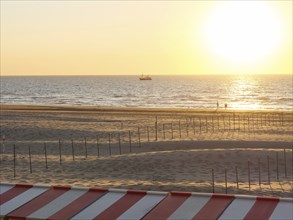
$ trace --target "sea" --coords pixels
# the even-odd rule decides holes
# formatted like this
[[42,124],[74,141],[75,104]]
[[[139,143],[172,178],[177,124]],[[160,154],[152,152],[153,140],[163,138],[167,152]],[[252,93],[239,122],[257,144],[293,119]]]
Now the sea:
[[115,106],[119,107],[126,106],[135,107],[186,108],[208,108],[212,109],[216,108],[218,103],[220,108],[224,108],[226,103],[228,109],[277,110],[293,110],[293,83],[291,75],[238,75],[170,75],[166,76],[160,75],[153,75],[151,80],[139,80],[139,76],[132,75],[126,76],[108,76],[104,75],[94,76],[1,76],[1,98],[0,103],[5,104],[24,104],[47,105],[76,106]]

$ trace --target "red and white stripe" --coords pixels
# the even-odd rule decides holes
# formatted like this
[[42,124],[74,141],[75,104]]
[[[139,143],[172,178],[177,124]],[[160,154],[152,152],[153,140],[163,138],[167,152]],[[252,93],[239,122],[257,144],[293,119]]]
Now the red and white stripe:
[[192,193],[182,204],[182,205],[173,212],[168,218],[168,220],[177,220],[184,216],[186,220],[188,219],[192,219],[204,206],[209,200],[211,196],[210,194],[206,194]]
[[3,193],[1,191],[0,198],[0,217],[4,216],[28,202],[35,198],[43,193],[48,190],[48,186],[40,186],[42,185],[36,186],[28,185],[16,184],[11,188],[7,190]]
[[245,219],[277,219],[288,220],[293,218],[293,199],[288,199],[246,196],[183,192],[161,192],[145,191],[113,189],[105,190],[106,189],[63,186],[34,185],[14,184],[10,184],[0,183],[0,219],[41,219],[60,220],[71,219],[75,220],[86,219],[113,219],[126,220],[130,219],[173,220],[182,219],[186,220],[199,219],[220,219],[224,220]]
[[231,204],[225,210],[222,214],[219,220],[228,220],[243,219],[247,214],[254,204],[257,198],[253,197],[239,196],[235,196],[235,198]]

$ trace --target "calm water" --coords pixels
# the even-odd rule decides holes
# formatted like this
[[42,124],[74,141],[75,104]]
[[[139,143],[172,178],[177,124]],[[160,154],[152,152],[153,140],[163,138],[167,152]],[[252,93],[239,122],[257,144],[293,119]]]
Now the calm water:
[[151,81],[140,81],[137,76],[76,76],[14,77],[1,77],[1,103],[28,104],[78,105],[85,106],[130,106],[153,107],[168,107],[215,108],[217,100],[222,108],[226,102],[229,108],[238,109],[293,109],[293,89],[292,76],[288,75],[274,76],[251,76],[153,76]]

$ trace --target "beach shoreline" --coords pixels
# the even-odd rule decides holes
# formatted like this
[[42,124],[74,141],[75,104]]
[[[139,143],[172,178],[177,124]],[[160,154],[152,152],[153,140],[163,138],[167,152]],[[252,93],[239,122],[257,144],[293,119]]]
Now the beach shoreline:
[[6,104],[0,103],[0,111],[12,111],[16,110],[29,111],[71,111],[106,112],[112,113],[113,112],[142,112],[163,113],[167,113],[171,112],[178,113],[212,113],[216,112],[221,113],[276,113],[282,113],[293,114],[291,110],[278,110],[258,109],[254,109],[250,110],[246,109],[234,109],[226,108],[228,109],[222,108],[196,108],[188,107],[190,108],[176,107],[171,108],[169,107],[136,107],[120,106],[122,107],[114,106],[80,106],[60,105],[56,105],[22,104]]

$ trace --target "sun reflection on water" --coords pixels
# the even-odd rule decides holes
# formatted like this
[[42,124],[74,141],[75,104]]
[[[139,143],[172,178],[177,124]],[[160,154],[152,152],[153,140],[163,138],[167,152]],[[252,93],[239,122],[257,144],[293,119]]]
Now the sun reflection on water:
[[259,85],[258,81],[256,77],[252,77],[248,75],[240,75],[235,78],[235,79],[231,84],[229,89],[232,100],[229,104],[229,108],[231,109],[244,110],[258,110],[263,108],[263,107],[260,102],[256,102],[255,98],[253,97],[258,96],[260,95],[258,94],[262,92],[262,88]]

